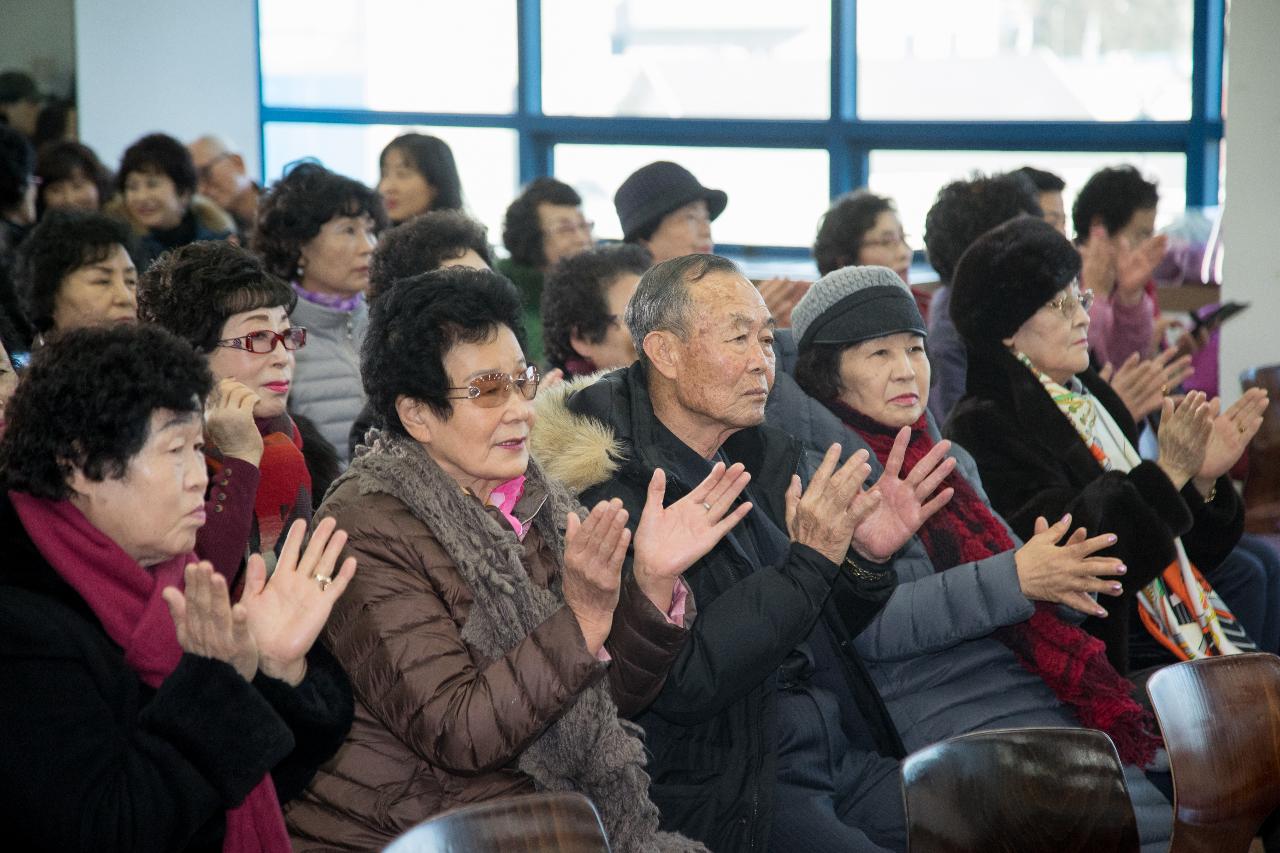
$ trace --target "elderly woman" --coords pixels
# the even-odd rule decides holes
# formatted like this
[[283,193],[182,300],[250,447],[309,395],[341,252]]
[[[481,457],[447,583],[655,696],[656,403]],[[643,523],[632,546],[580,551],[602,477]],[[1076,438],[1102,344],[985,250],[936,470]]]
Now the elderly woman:
[[1080,529],[1062,546],[1055,544],[1068,533],[1069,519],[1037,524],[1036,535],[1021,544],[988,503],[971,457],[960,447],[941,440],[927,413],[930,371],[925,349],[925,323],[909,290],[895,273],[883,267],[848,267],[822,277],[792,312],[799,350],[795,380],[843,422],[851,448],[867,447],[883,467],[882,484],[913,483],[916,465],[941,446],[956,464],[943,486],[954,494],[892,561],[899,583],[885,607],[855,643],[909,751],[959,734],[991,728],[1082,725],[1107,730],[1120,749],[1144,844],[1166,848],[1171,828],[1170,805],[1138,769],[1150,763],[1157,748],[1153,723],[1129,694],[1131,686],[1108,662],[1103,645],[1078,627],[1079,618],[1053,607],[1058,603],[1095,616],[1103,612],[1089,594],[1119,595],[1120,561],[1093,556],[1116,539],[1107,533],[1087,540]]
[[235,233],[235,223],[228,214],[205,197],[196,195],[197,175],[191,156],[184,145],[172,137],[157,133],[142,137],[124,151],[116,177],[125,215],[139,236],[139,269],[145,271],[152,261],[165,251],[196,241],[226,239]]
[[542,321],[539,313],[545,277],[561,261],[578,255],[594,247],[593,225],[583,214],[581,196],[570,185],[551,177],[541,177],[529,183],[505,211],[502,232],[503,243],[510,256],[498,262],[496,269],[516,285],[524,300],[526,311],[526,328],[531,337],[529,355],[533,361],[542,360]]
[[535,790],[579,790],[598,807],[615,851],[702,849],[684,839],[656,834],[659,814],[648,798],[642,744],[618,719],[643,708],[654,698],[694,616],[693,601],[679,576],[745,514],[729,507],[748,479],[740,466],[718,468],[691,494],[663,509],[664,478],[655,475],[637,532],[632,570],[619,580],[629,540],[620,502],[602,502],[586,515],[567,491],[529,460],[528,443],[539,376],[521,351],[520,298],[509,281],[491,272],[451,267],[400,283],[376,301],[363,364],[367,392],[386,425],[337,482],[319,511],[352,533],[347,549],[361,561],[361,576],[326,628],[325,641],[354,676],[358,718],[348,742],[288,814],[296,849],[373,849],[444,809]]
[[252,244],[271,273],[289,282],[300,298],[292,314],[293,322],[308,329],[309,347],[297,355],[297,373],[292,393],[293,410],[315,422],[323,438],[337,449],[345,465],[347,433],[365,402],[360,382],[359,352],[369,320],[365,294],[370,282],[370,265],[378,233],[387,223],[378,195],[360,183],[330,171],[316,163],[306,162],[295,167],[276,183],[261,202]]
[[[202,530],[196,551],[219,567],[226,565],[233,574],[248,552],[264,554],[270,566],[279,557],[287,528],[297,519],[311,519],[313,483],[327,484],[337,475],[334,451],[316,435],[304,444],[302,432],[287,411],[296,353],[307,344],[307,329],[293,325],[289,314],[298,298],[289,285],[267,272],[258,258],[246,250],[225,242],[200,242],[164,254],[143,277],[138,290],[140,319],[166,328],[192,345],[206,360],[216,383],[206,416],[205,455],[215,487],[210,497],[210,520]],[[316,442],[323,448],[318,456],[307,449]]]
[[47,143],[38,150],[35,173],[40,182],[37,198],[37,210],[40,217],[48,210],[77,210],[97,213],[113,192],[111,174],[88,146],[76,141],[62,140]]
[[913,253],[904,235],[902,223],[892,200],[864,189],[851,192],[836,199],[821,220],[812,252],[821,275],[826,275],[840,268],[853,265],[870,265],[886,267],[893,271],[906,283]]
[[380,178],[377,187],[390,221],[399,224],[428,211],[459,210],[463,207],[461,183],[453,154],[447,143],[437,137],[418,133],[407,133],[396,138],[385,147],[379,157]]
[[645,271],[652,265],[650,254],[642,247],[624,244],[595,249],[563,261],[548,277],[542,295],[542,311],[548,364],[565,372],[565,379],[630,365],[637,357],[634,344],[623,320],[624,311]]
[[72,331],[38,352],[12,403],[0,453],[5,490],[0,497],[0,667],[0,811],[7,843],[24,850],[254,850],[284,853],[290,849],[281,809],[340,745],[352,718],[351,687],[339,666],[314,640],[354,572],[353,562],[336,563],[346,536],[321,523],[302,552],[303,525],[296,525],[269,582],[261,559],[251,559],[244,596],[232,607],[226,579],[191,553],[205,516],[202,407],[212,380],[202,359],[184,342],[157,328],[133,326]]
[[32,232],[20,251],[15,273],[18,291],[26,306],[26,313],[36,333],[45,339],[80,327],[132,323],[136,321],[136,292],[138,273],[131,253],[134,243],[127,226],[113,218],[97,213],[54,211],[47,215]]
[[1158,433],[1159,457],[1146,462],[1136,454],[1137,430],[1122,402],[1090,366],[1088,350],[1090,292],[1077,290],[1080,255],[1058,231],[1039,218],[1020,217],[985,233],[964,253],[953,277],[952,318],[970,353],[967,392],[946,425],[947,434],[973,454],[992,503],[1019,536],[1030,536],[1038,517],[1056,518],[1067,512],[1090,532],[1109,531],[1119,537],[1112,553],[1127,566],[1123,597],[1103,600],[1108,618],[1089,618],[1083,626],[1105,642],[1109,658],[1121,673],[1206,655],[1228,653],[1249,643],[1231,618],[1220,619],[1221,602],[1201,594],[1200,568],[1209,582],[1241,534],[1243,506],[1226,475],[1260,425],[1267,395],[1251,391],[1223,412],[1195,391],[1178,404],[1166,399]]

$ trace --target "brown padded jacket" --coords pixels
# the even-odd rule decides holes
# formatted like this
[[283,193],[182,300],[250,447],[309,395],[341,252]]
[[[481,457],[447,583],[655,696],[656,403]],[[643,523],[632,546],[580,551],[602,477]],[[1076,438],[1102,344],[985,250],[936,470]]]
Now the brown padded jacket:
[[[445,809],[532,790],[532,781],[515,767],[518,756],[587,687],[606,675],[621,717],[632,716],[645,708],[661,689],[665,674],[688,632],[669,623],[630,579],[624,582],[607,648],[613,660],[606,666],[589,653],[574,616],[565,605],[504,657],[489,663],[460,638],[474,597],[433,531],[396,498],[384,493],[362,494],[351,479],[329,494],[316,518],[332,515],[350,536],[346,551],[358,559],[357,575],[335,608],[323,635],[326,643],[350,674],[356,699],[355,719],[348,739],[336,756],[319,770],[307,791],[292,803],[286,815],[295,850],[379,850],[400,834]],[[533,581],[546,587],[558,569],[537,528],[529,523],[521,560]],[[530,480],[514,515],[531,520],[546,499]],[[686,605],[685,625],[694,617],[692,597]]]

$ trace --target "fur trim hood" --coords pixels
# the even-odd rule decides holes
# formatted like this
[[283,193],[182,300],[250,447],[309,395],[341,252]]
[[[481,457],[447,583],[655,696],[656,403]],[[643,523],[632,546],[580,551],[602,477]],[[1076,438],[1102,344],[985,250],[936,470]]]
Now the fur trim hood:
[[571,491],[577,494],[609,480],[619,471],[626,459],[626,447],[611,425],[590,416],[578,414],[569,409],[568,400],[570,396],[597,383],[604,374],[597,373],[566,381],[540,391],[535,402],[536,419],[530,438],[530,450],[537,463],[550,478],[560,481]]

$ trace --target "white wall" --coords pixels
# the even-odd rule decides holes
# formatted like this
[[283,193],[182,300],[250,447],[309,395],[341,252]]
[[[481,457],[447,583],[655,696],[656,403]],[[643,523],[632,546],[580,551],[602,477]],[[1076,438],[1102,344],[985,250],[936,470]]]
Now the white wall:
[[43,93],[68,96],[75,65],[73,27],[74,0],[1,0],[0,10],[0,71],[13,69],[22,70],[32,75]]
[[254,0],[74,0],[80,136],[112,167],[129,144],[148,132],[164,131],[185,142],[205,132],[217,132],[231,139],[243,155],[251,175],[259,174],[258,70]]
[[1239,395],[1238,374],[1246,367],[1280,362],[1280,142],[1280,98],[1276,93],[1276,82],[1280,77],[1280,54],[1276,49],[1276,35],[1280,33],[1280,3],[1275,0],[1233,0],[1230,6],[1227,103],[1228,107],[1224,220],[1223,299],[1251,303],[1251,309],[1222,327],[1221,386],[1224,398],[1233,399]]

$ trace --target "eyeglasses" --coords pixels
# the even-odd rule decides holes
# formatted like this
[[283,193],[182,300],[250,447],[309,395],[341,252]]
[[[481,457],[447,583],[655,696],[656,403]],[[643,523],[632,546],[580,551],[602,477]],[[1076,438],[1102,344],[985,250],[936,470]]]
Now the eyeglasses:
[[1062,314],[1065,318],[1070,319],[1074,316],[1078,308],[1083,308],[1087,313],[1094,301],[1094,292],[1089,289],[1080,291],[1074,291],[1068,295],[1060,296],[1049,302],[1045,306]]
[[577,222],[563,222],[550,229],[548,233],[551,236],[563,237],[574,236],[580,233],[584,233],[590,236],[594,230],[595,223],[591,221],[582,220]]
[[307,339],[307,331],[305,327],[294,327],[284,332],[277,332],[270,330],[255,331],[243,336],[216,341],[217,346],[244,350],[256,354],[267,354],[274,351],[278,343],[282,343],[287,351],[295,351],[305,346]]
[[534,400],[541,377],[535,365],[530,365],[520,375],[513,375],[501,372],[486,374],[471,379],[465,387],[450,387],[446,390],[466,392],[460,396],[450,396],[446,399],[469,400],[484,408],[498,407],[506,402],[510,391],[514,389],[526,400]]
[[900,232],[895,235],[891,235],[872,239],[863,240],[860,245],[863,248],[875,248],[894,249],[901,245],[910,245],[905,233]]

